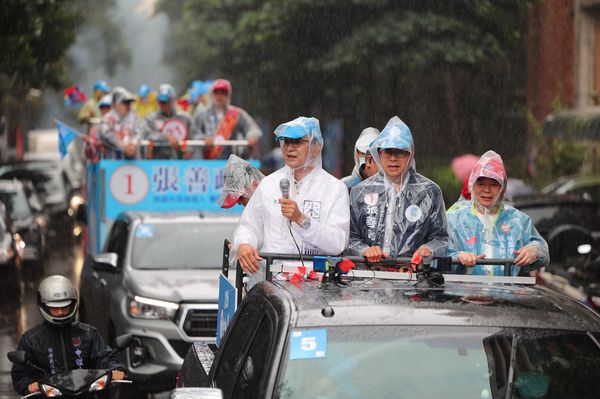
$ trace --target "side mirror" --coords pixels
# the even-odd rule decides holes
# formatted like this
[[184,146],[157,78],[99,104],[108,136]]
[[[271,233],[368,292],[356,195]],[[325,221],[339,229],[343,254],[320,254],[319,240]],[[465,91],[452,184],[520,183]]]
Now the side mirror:
[[116,272],[117,268],[118,260],[118,255],[115,253],[104,253],[94,257],[92,263],[92,268],[99,271]]
[[113,349],[117,352],[121,351],[128,347],[131,343],[133,339],[133,335],[131,334],[125,334],[119,336],[115,338],[115,349]]
[[29,357],[26,351],[12,351],[7,353],[8,360],[15,364],[22,365],[27,365],[29,360]]
[[223,395],[221,390],[217,388],[177,388],[172,391],[169,397],[171,399],[223,399]]

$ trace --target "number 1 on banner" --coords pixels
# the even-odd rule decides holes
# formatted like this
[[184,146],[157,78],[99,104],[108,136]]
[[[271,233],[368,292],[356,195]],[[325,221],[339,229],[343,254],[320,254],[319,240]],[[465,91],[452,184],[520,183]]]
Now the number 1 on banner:
[[132,189],[132,178],[131,174],[127,174],[126,176],[127,182],[127,190],[126,194],[128,195],[132,195],[133,194]]

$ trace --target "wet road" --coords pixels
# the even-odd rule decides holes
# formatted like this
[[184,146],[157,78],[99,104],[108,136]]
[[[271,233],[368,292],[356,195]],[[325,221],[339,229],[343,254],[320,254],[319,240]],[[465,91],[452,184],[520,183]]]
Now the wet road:
[[7,352],[15,349],[22,333],[43,320],[37,308],[37,286],[44,277],[54,274],[61,274],[71,279],[78,286],[80,272],[83,264],[83,252],[80,245],[66,233],[59,236],[51,231],[48,238],[48,252],[42,271],[38,266],[30,264],[22,264],[18,270],[0,270],[0,277],[0,399],[19,398],[13,391],[10,375],[11,364],[6,357]]

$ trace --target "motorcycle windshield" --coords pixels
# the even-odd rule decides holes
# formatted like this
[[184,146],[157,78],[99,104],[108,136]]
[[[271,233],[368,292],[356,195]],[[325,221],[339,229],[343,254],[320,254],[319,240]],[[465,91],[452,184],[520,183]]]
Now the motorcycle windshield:
[[65,372],[43,379],[41,383],[52,386],[60,390],[64,396],[69,395],[76,395],[88,391],[92,383],[102,376],[106,374],[109,370],[83,369],[78,369]]

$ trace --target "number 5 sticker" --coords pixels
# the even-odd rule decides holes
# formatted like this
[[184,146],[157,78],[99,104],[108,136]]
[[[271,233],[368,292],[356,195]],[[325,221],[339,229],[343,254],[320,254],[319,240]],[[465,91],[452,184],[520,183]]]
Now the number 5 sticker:
[[327,329],[317,329],[315,330],[292,330],[292,333],[290,343],[290,359],[300,359],[323,358],[326,356],[327,339]]

